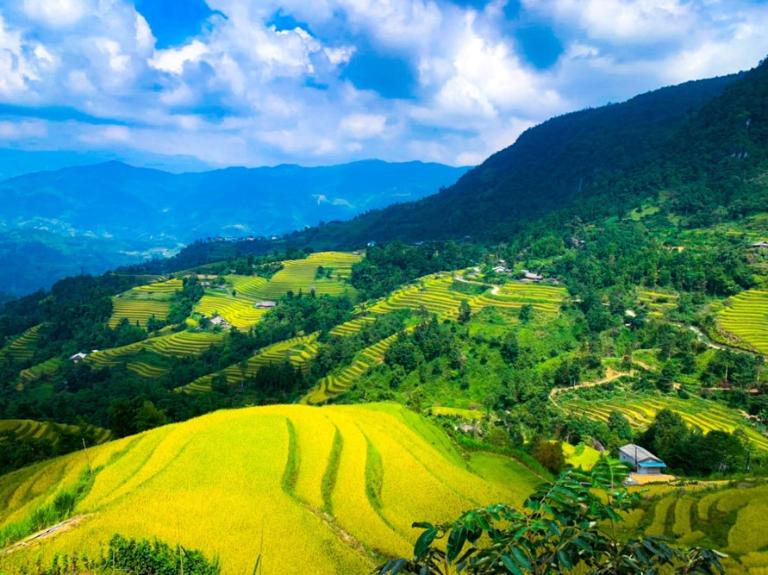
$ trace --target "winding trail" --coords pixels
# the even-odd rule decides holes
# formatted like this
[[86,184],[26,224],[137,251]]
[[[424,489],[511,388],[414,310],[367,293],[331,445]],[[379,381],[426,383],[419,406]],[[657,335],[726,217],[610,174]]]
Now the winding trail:
[[31,545],[39,541],[53,537],[61,533],[68,531],[73,528],[82,523],[90,517],[89,515],[76,515],[44,529],[29,536],[24,539],[13,544],[0,551],[0,555],[8,555],[20,549]]
[[605,377],[599,380],[580,383],[569,387],[556,387],[550,390],[549,397],[550,401],[557,406],[556,397],[563,393],[580,389],[589,388],[605,385],[617,380],[621,377],[631,375],[632,372],[625,372],[613,370],[612,368],[608,368]]

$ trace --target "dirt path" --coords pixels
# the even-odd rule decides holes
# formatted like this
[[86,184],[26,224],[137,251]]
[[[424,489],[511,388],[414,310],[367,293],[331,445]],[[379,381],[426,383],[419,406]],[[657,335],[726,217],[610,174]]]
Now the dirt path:
[[455,274],[453,277],[454,280],[464,284],[475,285],[488,288],[489,284],[491,287],[491,294],[495,296],[499,294],[500,286],[472,280],[468,280],[459,274]]
[[606,376],[600,380],[580,383],[570,387],[557,387],[552,389],[549,394],[549,399],[557,406],[556,398],[559,394],[579,389],[595,387],[608,384],[624,376],[631,375],[631,372],[627,372],[617,371],[609,367],[606,372]]
[[87,520],[91,516],[87,515],[77,515],[72,517],[31,535],[20,541],[11,545],[0,551],[0,555],[8,555],[18,550],[31,545],[37,542],[57,535],[70,530]]

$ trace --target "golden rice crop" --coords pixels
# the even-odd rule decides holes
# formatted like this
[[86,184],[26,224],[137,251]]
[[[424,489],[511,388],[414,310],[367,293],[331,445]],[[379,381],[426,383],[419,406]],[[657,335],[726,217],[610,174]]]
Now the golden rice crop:
[[[98,552],[99,546],[116,532],[129,537],[155,537],[220,556],[225,574],[250,572],[258,553],[263,553],[264,573],[303,573],[310,564],[314,574],[365,573],[379,560],[371,552],[408,553],[416,533],[409,527],[412,520],[442,520],[476,504],[514,498],[514,482],[531,473],[511,459],[509,476],[499,467],[491,480],[473,473],[456,452],[449,454],[450,442],[438,430],[414,415],[402,415],[403,408],[397,405],[313,407],[291,405],[218,412],[180,424],[170,425],[88,450],[92,462],[103,467],[96,475],[93,487],[75,510],[87,520],[35,546],[21,549],[6,558],[10,574],[23,562],[49,558],[54,552]],[[38,466],[32,474],[27,470],[0,478],[0,494],[9,489],[19,493],[36,490],[0,512],[0,523],[29,514],[36,503],[50,498],[64,481],[69,482],[85,467],[85,454],[77,453]]]
[[731,298],[728,305],[717,317],[717,323],[720,330],[744,346],[764,354],[768,354],[768,290],[760,289],[755,289],[743,292]]
[[148,320],[153,316],[159,320],[165,320],[170,309],[170,303],[176,292],[182,289],[183,285],[181,279],[171,279],[135,287],[113,298],[113,312],[109,322],[109,327],[116,327],[123,319],[127,319],[130,323],[145,326]]

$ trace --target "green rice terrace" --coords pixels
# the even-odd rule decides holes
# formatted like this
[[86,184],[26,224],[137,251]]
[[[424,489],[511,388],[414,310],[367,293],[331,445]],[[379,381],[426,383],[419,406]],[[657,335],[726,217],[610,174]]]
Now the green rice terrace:
[[286,361],[296,367],[306,369],[310,361],[317,351],[316,335],[298,337],[283,341],[264,348],[245,361],[240,364],[229,367],[221,371],[204,376],[181,388],[184,392],[210,392],[214,379],[221,378],[229,385],[235,385],[254,375],[265,366],[278,364]]
[[753,427],[747,419],[737,411],[715,402],[695,397],[686,399],[658,394],[641,394],[629,392],[617,392],[605,397],[590,397],[586,399],[578,397],[578,392],[559,394],[558,402],[565,410],[598,420],[607,421],[612,411],[618,411],[626,416],[632,426],[638,429],[645,428],[651,423],[658,412],[666,408],[678,413],[689,426],[696,428],[705,433],[711,430],[720,430],[730,432],[740,429],[745,433],[754,447],[762,451],[768,451],[768,437]]
[[39,331],[42,325],[36,325],[26,331],[6,344],[4,348],[0,351],[0,357],[7,356],[18,362],[24,362],[29,360],[33,357],[39,336]]
[[726,307],[717,315],[717,324],[720,331],[729,341],[768,356],[768,290],[762,289],[755,289],[740,293],[732,297],[726,303]]
[[148,355],[169,358],[175,357],[179,358],[198,355],[224,340],[225,335],[221,333],[196,331],[182,331],[175,333],[154,337],[124,346],[98,351],[87,356],[85,361],[92,366],[99,368],[107,368],[114,367],[124,364],[131,370],[139,375],[153,377],[165,371],[141,359]]
[[321,379],[315,387],[302,399],[302,403],[313,405],[318,405],[339,396],[348,391],[359,377],[371,369],[383,362],[386,351],[397,336],[397,333],[384,339],[358,353],[351,364],[340,368],[333,373]]
[[178,291],[182,289],[182,279],[170,279],[164,281],[156,282],[136,287],[113,298],[113,312],[109,322],[110,327],[116,327],[124,318],[131,324],[137,324],[145,327],[151,316],[160,321],[165,320],[170,309],[171,301]]
[[637,292],[639,302],[648,308],[650,317],[658,319],[663,318],[678,306],[679,294],[673,292],[645,289],[638,289]]
[[669,486],[657,486],[640,489],[646,494],[642,506],[627,515],[620,528],[630,533],[640,531],[653,536],[670,538],[686,545],[704,546],[720,550],[729,556],[723,561],[727,574],[764,575],[768,572],[768,530],[761,528],[768,513],[768,484],[746,480],[727,485],[703,482],[680,488]]
[[[15,419],[13,420],[5,419],[0,421],[0,433],[5,432],[11,432],[15,433],[17,440],[23,442],[29,439],[44,439],[55,443],[59,440],[62,430],[74,434],[79,434],[80,428],[74,425],[61,424],[49,422],[43,422],[31,420]],[[102,443],[112,438],[112,434],[109,430],[96,428],[94,437],[97,443]]]
[[[460,276],[449,273],[439,273],[421,278],[413,284],[393,292],[390,296],[365,307],[368,313],[379,314],[401,309],[418,310],[422,308],[445,319],[456,319],[461,301],[467,301],[474,312],[486,307],[494,307],[513,310],[518,310],[525,305],[531,305],[534,310],[547,314],[556,314],[566,297],[567,292],[564,287],[520,282],[509,282],[499,286],[493,286],[460,281]],[[477,285],[481,293],[474,294],[461,290],[467,286]]]

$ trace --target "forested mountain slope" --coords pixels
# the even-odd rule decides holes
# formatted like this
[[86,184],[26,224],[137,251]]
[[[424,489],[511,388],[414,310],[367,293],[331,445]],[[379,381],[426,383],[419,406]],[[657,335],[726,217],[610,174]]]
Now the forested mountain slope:
[[348,223],[335,223],[292,236],[291,241],[344,246],[395,239],[419,240],[470,237],[476,240],[503,240],[537,217],[563,210],[588,218],[622,214],[660,192],[671,192],[674,200],[673,208],[685,214],[722,205],[741,212],[760,201],[748,184],[766,157],[766,103],[768,99],[768,66],[764,64],[749,72],[674,86],[635,97],[625,103],[590,109],[554,118],[525,132],[512,146],[490,157],[481,165],[465,174],[455,185],[432,197],[363,215]]

